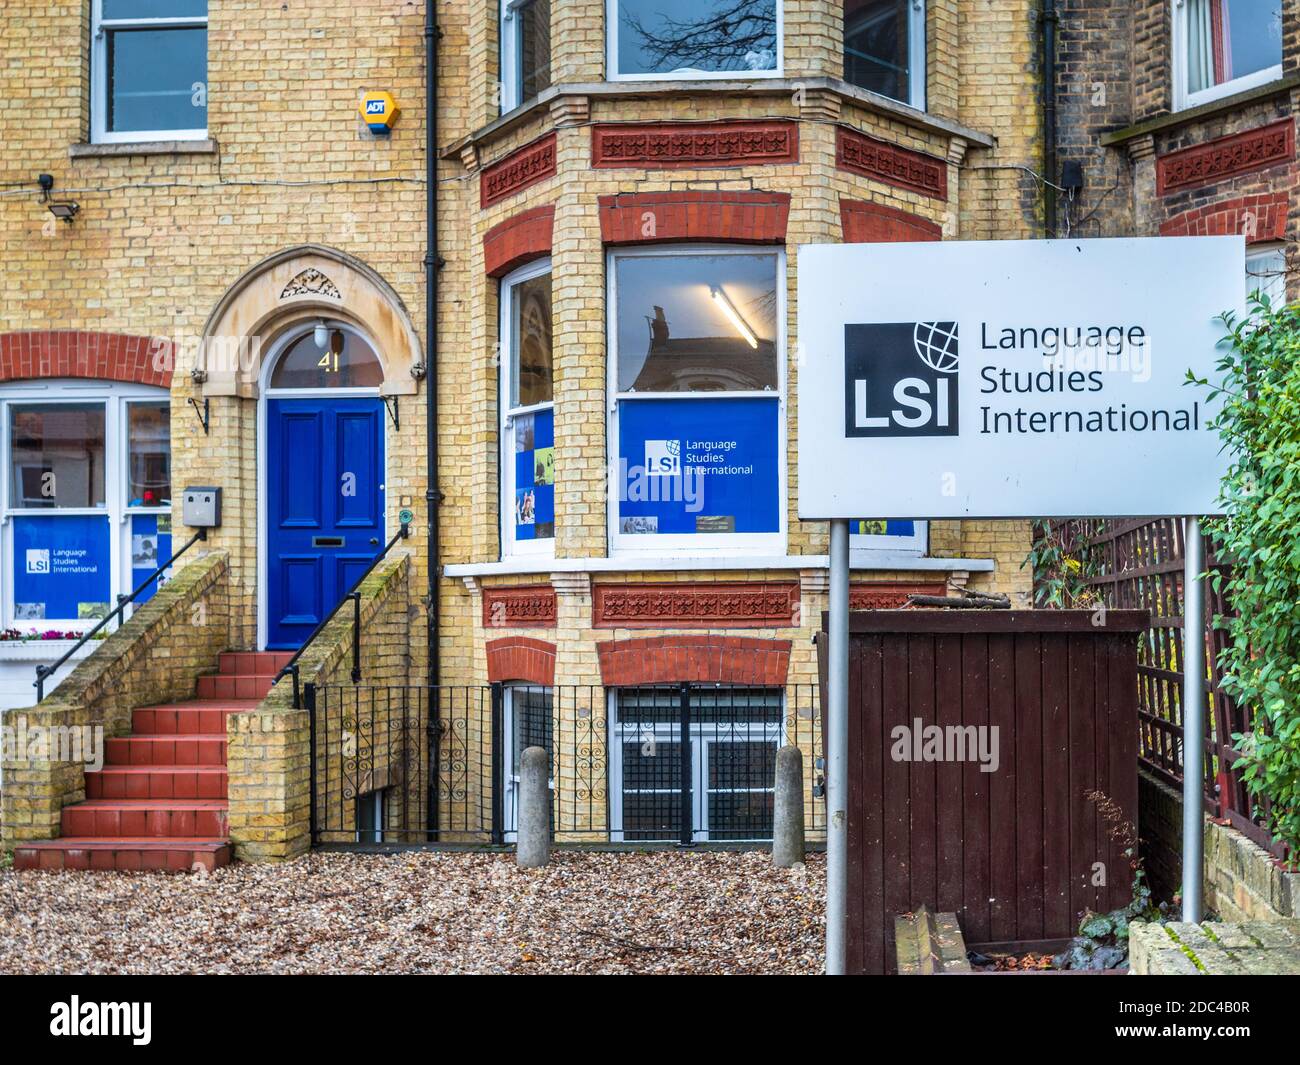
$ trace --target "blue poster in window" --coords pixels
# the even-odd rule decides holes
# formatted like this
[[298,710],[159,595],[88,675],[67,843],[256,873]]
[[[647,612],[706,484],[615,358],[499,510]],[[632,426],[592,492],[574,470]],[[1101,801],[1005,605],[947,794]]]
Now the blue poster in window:
[[[160,566],[171,557],[172,550],[171,519],[170,512],[156,515],[135,514],[131,519],[131,574],[130,587],[132,592]],[[136,604],[142,604],[154,595],[160,583],[155,580],[136,598]]]
[[915,522],[910,520],[894,520],[856,519],[850,522],[850,531],[852,535],[883,535],[909,537],[915,535]]
[[513,425],[515,470],[514,483],[515,492],[513,520],[515,541],[550,539],[554,537],[554,416],[551,408],[515,417]]
[[18,623],[51,619],[63,620],[100,618],[107,614],[111,598],[110,530],[108,517],[101,515],[43,515],[14,517],[13,587],[14,619]]
[[619,408],[618,532],[626,534],[776,533],[780,531],[779,403],[776,397],[622,401]]

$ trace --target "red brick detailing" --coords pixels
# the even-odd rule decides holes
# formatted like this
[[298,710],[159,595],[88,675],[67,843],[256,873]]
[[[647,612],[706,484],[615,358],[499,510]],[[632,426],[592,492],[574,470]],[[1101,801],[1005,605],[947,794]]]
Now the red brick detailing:
[[555,644],[540,640],[522,637],[509,637],[486,641],[488,676],[490,682],[520,681],[547,686],[554,685],[555,659]]
[[721,121],[702,123],[678,124],[597,125],[592,127],[592,166],[598,168],[626,167],[655,168],[734,166],[775,163],[793,163],[798,161],[798,128],[794,122],[776,121],[759,123]]
[[481,207],[485,208],[509,197],[555,174],[557,169],[556,134],[550,133],[516,150],[497,162],[483,169],[480,176],[480,191]]
[[1213,203],[1175,215],[1160,225],[1160,235],[1169,236],[1245,235],[1247,243],[1284,240],[1288,213],[1288,194],[1284,192],[1250,195]]
[[598,196],[602,240],[607,244],[650,243],[676,241],[719,241],[749,243],[781,243],[785,241],[790,201],[790,194],[749,191],[711,192],[628,193]]
[[554,627],[557,619],[557,604],[555,591],[551,585],[533,585],[528,586],[484,588],[482,596],[483,622],[484,628],[525,627]]
[[1163,195],[1173,191],[1202,185],[1240,174],[1262,169],[1293,159],[1295,155],[1295,122],[1289,118],[1252,130],[1219,138],[1160,156],[1156,161],[1157,194]]
[[873,582],[863,582],[850,585],[850,610],[896,609],[904,606],[910,595],[925,595],[942,596],[946,594],[946,586],[943,582],[928,583]]
[[485,272],[491,277],[500,277],[532,260],[549,255],[551,251],[555,205],[548,205],[521,212],[491,228],[483,237]]
[[938,241],[942,239],[942,230],[940,225],[923,217],[896,208],[864,201],[841,199],[840,206],[843,242],[848,243],[923,241]]
[[798,582],[764,583],[757,582],[737,583],[707,582],[703,583],[619,584],[596,584],[593,589],[593,625],[599,628],[710,628],[789,627],[795,624],[799,600]]
[[947,163],[943,160],[926,154],[896,146],[850,129],[837,128],[836,149],[836,165],[841,169],[942,200],[947,200]]
[[629,686],[649,684],[691,682],[780,687],[786,683],[791,643],[787,640],[705,635],[683,635],[610,641],[597,644],[602,683],[607,686]]
[[170,388],[174,359],[170,342],[162,338],[137,335],[69,330],[32,330],[0,334],[0,381],[67,377],[126,382]]

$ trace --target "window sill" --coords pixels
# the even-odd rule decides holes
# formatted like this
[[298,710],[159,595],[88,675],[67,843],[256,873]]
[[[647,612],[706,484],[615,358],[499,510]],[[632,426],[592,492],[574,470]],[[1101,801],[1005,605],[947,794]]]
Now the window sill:
[[1300,74],[1292,74],[1264,85],[1193,107],[1156,116],[1127,127],[1101,134],[1100,143],[1108,147],[1119,146],[1139,137],[1173,129],[1240,108],[1252,103],[1285,93],[1300,85]]
[[182,155],[197,155],[214,154],[218,151],[215,139],[208,138],[197,140],[176,140],[123,143],[80,143],[69,146],[69,159],[107,158],[133,156]]
[[[616,573],[751,570],[813,570],[829,568],[829,555],[748,556],[729,554],[716,556],[691,555],[675,556],[568,558],[512,558],[494,562],[451,564],[443,566],[443,575],[453,578],[550,574],[555,573]],[[995,569],[994,560],[978,558],[939,558],[881,551],[851,550],[850,563],[852,569],[865,571],[958,572],[987,572]]]

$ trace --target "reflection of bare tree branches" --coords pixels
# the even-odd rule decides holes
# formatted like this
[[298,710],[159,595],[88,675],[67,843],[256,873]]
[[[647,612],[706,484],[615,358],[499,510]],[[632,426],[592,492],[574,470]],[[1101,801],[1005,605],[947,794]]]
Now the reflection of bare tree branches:
[[642,19],[629,13],[624,16],[624,22],[638,37],[649,69],[671,70],[689,67],[711,70],[726,69],[771,69],[775,64],[776,40],[776,22],[775,5],[769,0],[732,0],[722,8],[690,20],[678,20],[660,14],[657,29],[649,29]]
[[747,321],[754,322],[762,322],[775,321],[777,305],[777,292],[775,288],[765,290],[753,299],[746,302],[746,309],[752,317],[747,317]]

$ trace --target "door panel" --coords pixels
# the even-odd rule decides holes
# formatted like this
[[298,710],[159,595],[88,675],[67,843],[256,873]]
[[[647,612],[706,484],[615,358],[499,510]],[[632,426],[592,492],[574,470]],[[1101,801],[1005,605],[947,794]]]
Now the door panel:
[[382,400],[367,398],[267,399],[266,511],[267,533],[267,648],[296,650],[377,555],[384,541],[384,428]]

